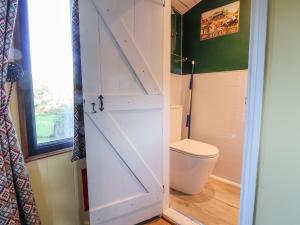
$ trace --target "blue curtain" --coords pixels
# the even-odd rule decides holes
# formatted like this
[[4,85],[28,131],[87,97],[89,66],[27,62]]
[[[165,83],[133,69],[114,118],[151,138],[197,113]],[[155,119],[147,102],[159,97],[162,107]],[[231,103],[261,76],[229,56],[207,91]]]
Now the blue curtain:
[[85,142],[84,121],[83,103],[82,86],[81,68],[80,47],[80,41],[79,18],[79,5],[78,0],[71,0],[72,6],[72,30],[73,52],[73,63],[74,63],[73,67],[74,73],[73,71],[74,77],[74,145],[72,157],[72,161],[81,160],[79,159],[85,158],[86,154]]
[[8,76],[8,60],[9,52],[12,41],[13,34],[17,9],[18,0],[0,0],[0,74],[1,78],[0,97],[0,225],[18,225],[22,224],[27,225],[37,225],[41,224],[34,198],[27,170],[25,164],[23,155],[17,138],[15,129],[11,120],[8,104],[9,102],[9,94],[7,95],[5,88],[5,83],[8,81],[13,82],[14,76]]

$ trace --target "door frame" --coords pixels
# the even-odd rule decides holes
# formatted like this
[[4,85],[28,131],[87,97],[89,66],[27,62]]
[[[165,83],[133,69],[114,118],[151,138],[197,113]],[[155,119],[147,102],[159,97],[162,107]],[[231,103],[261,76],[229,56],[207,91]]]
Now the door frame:
[[[251,14],[250,37],[248,72],[247,105],[246,107],[245,130],[244,138],[242,175],[240,208],[239,217],[239,225],[254,225],[255,201],[257,186],[258,169],[261,129],[261,119],[262,115],[265,66],[266,41],[267,35],[268,7],[268,0],[251,0]],[[164,138],[164,185],[165,189],[164,193],[163,212],[166,217],[180,224],[190,225],[197,223],[177,212],[169,207],[169,163],[170,159],[169,150],[169,138],[170,128],[169,126],[170,112],[169,108],[170,104],[170,48],[171,0],[165,0],[165,5],[164,22],[165,26],[164,33],[164,66],[164,98],[165,102],[164,107],[164,128],[163,132]]]

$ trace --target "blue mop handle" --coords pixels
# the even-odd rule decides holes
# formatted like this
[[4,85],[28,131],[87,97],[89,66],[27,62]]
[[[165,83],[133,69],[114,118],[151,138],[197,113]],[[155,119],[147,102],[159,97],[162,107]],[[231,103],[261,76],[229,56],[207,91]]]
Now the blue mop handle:
[[190,82],[189,88],[190,90],[190,104],[189,113],[187,117],[186,125],[188,128],[188,139],[190,139],[191,133],[191,127],[192,111],[192,107],[193,91],[193,80],[195,64],[196,63],[195,60],[192,60],[192,66]]

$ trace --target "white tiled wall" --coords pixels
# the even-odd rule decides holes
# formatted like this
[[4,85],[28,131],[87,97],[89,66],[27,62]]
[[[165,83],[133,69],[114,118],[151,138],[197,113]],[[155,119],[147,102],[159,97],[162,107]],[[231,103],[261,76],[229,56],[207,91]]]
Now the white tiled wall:
[[[213,174],[222,178],[238,183],[240,183],[242,166],[243,142],[244,128],[245,106],[245,100],[247,85],[247,76],[248,70],[242,71],[235,71],[212,73],[195,75],[194,80],[193,101],[192,122],[191,135],[193,139],[208,143],[217,146],[220,151],[220,156]],[[188,109],[189,99],[188,88],[190,76],[181,76],[172,75],[171,86],[171,103],[184,104],[184,111],[182,127],[182,138],[186,137],[185,118]],[[181,93],[179,97],[179,90]]]
[[182,81],[183,77],[182,75],[172,74],[171,73],[171,77],[170,86],[171,84],[170,91],[170,97],[171,95],[170,103],[172,106],[177,105],[181,105],[183,104],[182,97],[183,90],[182,89]]

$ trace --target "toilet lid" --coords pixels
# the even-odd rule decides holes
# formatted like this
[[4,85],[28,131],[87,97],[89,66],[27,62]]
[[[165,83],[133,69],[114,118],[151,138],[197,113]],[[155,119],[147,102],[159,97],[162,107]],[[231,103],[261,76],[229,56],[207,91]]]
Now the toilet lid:
[[208,144],[193,140],[189,139],[185,139],[178,142],[172,143],[170,147],[171,147],[171,150],[180,152],[198,157],[208,158],[212,158],[218,156],[219,152],[218,148],[217,148],[214,146]]

